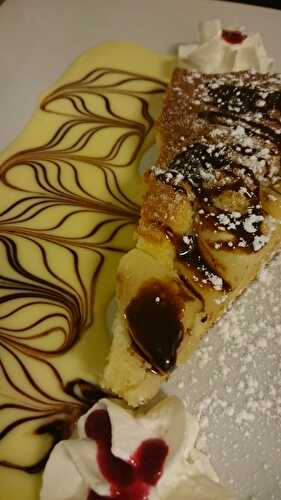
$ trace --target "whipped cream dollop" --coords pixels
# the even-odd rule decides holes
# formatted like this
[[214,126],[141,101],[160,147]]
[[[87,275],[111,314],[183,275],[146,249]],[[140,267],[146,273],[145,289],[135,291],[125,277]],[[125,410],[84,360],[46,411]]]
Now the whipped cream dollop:
[[102,399],[78,420],[77,437],[57,443],[51,454],[45,468],[40,500],[94,500],[99,498],[127,500],[185,500],[226,500],[230,498],[225,489],[219,484],[217,475],[206,456],[196,449],[195,444],[199,430],[198,421],[187,412],[182,401],[175,397],[168,397],[147,411],[131,411],[125,408],[117,400]]
[[192,70],[196,70],[206,73],[220,73],[253,69],[261,73],[271,72],[275,61],[268,56],[260,33],[253,33],[246,35],[243,29],[231,28],[223,29],[220,20],[211,20],[199,23],[199,29],[200,37],[198,44],[188,45],[180,45],[178,50],[179,66]]

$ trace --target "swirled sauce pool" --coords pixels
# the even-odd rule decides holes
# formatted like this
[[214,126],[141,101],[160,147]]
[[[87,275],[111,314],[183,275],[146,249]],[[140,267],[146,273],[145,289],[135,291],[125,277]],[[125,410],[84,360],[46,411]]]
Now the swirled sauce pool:
[[69,437],[78,416],[101,395],[96,383],[109,348],[109,340],[104,314],[108,303],[114,292],[115,272],[120,256],[133,245],[132,236],[138,217],[142,191],[137,166],[143,153],[154,140],[153,123],[159,112],[164,90],[168,56],[155,54],[133,45],[119,43],[102,45],[83,54],[49,92],[40,101],[39,108],[22,134],[0,157],[0,250],[1,266],[0,289],[0,469],[1,499],[37,500],[40,486],[40,473],[53,446],[58,440]]

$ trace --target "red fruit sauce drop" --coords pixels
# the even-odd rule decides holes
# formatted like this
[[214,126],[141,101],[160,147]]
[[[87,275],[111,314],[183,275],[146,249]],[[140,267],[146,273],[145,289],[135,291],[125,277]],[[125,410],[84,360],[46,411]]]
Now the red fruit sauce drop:
[[111,451],[112,431],[109,416],[107,410],[96,410],[87,417],[85,428],[87,436],[95,441],[97,445],[97,461],[100,469],[103,475],[108,482],[110,487],[110,496],[102,496],[91,490],[88,495],[87,500],[112,500],[116,499],[121,500],[147,500],[148,498],[150,487],[156,485],[162,474],[164,464],[168,451],[168,445],[161,439],[148,439],[142,443],[128,462],[124,461],[113,455]]
[[225,41],[231,44],[241,44],[247,37],[247,35],[243,34],[239,31],[223,30],[222,32],[222,36]]

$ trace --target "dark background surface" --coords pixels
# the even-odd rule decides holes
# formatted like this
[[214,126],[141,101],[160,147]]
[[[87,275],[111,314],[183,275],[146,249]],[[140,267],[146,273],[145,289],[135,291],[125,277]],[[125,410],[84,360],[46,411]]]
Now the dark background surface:
[[[228,0],[229,2],[242,3],[252,5],[267,7],[273,8],[281,10],[281,0]],[[3,2],[4,3],[5,0],[0,0],[0,6]]]
[[[281,10],[281,0],[229,0],[227,1],[238,3],[242,3],[252,5],[267,7],[273,8]],[[3,2],[4,3],[5,0],[0,0],[0,6]]]
[[281,10],[281,0],[229,0],[227,1],[238,3],[242,3],[252,5],[260,6],[278,9]]

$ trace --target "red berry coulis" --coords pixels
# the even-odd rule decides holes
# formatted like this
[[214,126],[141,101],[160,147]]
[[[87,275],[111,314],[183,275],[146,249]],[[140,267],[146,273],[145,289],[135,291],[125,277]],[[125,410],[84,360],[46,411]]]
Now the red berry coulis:
[[239,44],[243,42],[247,37],[247,35],[243,34],[239,31],[238,30],[234,31],[230,30],[223,30],[222,33],[222,38],[227,42],[231,44]]
[[149,439],[143,442],[129,460],[128,462],[114,456],[111,451],[112,433],[111,424],[107,410],[96,410],[87,417],[85,428],[87,436],[95,441],[97,446],[97,461],[100,469],[103,475],[110,485],[110,496],[102,496],[92,490],[88,494],[87,500],[99,500],[97,499],[111,500],[115,499],[122,500],[147,500],[151,486],[155,486],[162,474],[164,464],[168,451],[168,445],[161,439]]

